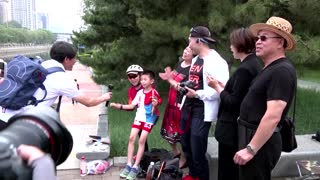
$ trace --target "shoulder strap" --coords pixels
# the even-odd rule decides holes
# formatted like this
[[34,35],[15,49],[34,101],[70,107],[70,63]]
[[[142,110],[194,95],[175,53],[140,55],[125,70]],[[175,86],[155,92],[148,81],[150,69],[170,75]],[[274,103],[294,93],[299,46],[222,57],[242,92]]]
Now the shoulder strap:
[[[296,104],[297,88],[297,82],[298,84],[297,80],[296,80],[294,92],[294,105],[293,103],[294,107],[293,105],[292,117],[292,121],[294,124],[295,120],[295,116]],[[286,64],[290,66],[291,65],[293,65],[288,62],[283,63]],[[290,74],[294,77],[295,77],[292,73]]]
[[[65,70],[63,68],[59,67],[52,67],[47,69],[48,73],[48,75],[56,72],[65,72]],[[47,94],[47,91],[44,85],[42,83],[41,90],[42,88],[45,92],[45,94],[43,98],[43,99],[40,100],[35,103],[37,104],[46,100],[45,99],[45,98]],[[62,96],[59,96],[59,100],[57,106],[56,111],[59,112],[61,103]]]
[[295,122],[295,115],[296,103],[297,89],[297,83],[296,83],[294,95],[294,103],[293,110],[292,114],[294,115],[292,115],[293,123]]
[[[293,124],[295,121],[295,115],[296,105],[297,91],[297,82],[298,84],[297,80],[296,80],[294,92],[294,105],[293,103],[294,107],[293,105],[292,119]],[[285,63],[289,65],[289,66],[291,65],[294,66],[288,62]],[[294,77],[296,77],[292,74],[290,74]]]
[[59,67],[52,67],[47,69],[49,75],[50,74],[57,72],[65,72],[65,70],[63,68]]
[[56,112],[58,112],[59,114],[61,104],[62,96],[59,96],[58,105],[57,103]]

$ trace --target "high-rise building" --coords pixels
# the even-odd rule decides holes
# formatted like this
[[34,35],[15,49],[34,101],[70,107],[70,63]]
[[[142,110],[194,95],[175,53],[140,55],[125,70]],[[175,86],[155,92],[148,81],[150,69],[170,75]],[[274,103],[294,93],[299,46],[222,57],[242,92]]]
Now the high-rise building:
[[37,29],[47,29],[48,31],[49,27],[49,21],[48,14],[46,13],[39,13],[38,11],[37,16]]
[[7,22],[11,21],[12,20],[11,15],[11,0],[0,0],[0,22],[4,23]]
[[35,0],[10,0],[12,1],[11,5],[12,5],[11,9],[12,11],[12,19],[23,25],[21,26],[31,30],[35,30],[36,28],[36,15]]

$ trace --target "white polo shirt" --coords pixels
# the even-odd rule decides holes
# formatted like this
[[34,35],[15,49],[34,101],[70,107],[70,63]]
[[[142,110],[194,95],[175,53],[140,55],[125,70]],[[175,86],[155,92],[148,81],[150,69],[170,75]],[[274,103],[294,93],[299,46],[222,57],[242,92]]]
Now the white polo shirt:
[[[60,95],[65,96],[69,97],[67,98],[72,98],[76,97],[80,93],[73,78],[66,73],[64,72],[54,72],[56,73],[49,74],[44,82],[44,86],[45,86],[47,91],[47,95],[44,101],[38,104],[38,106],[42,105],[47,106],[51,106],[56,100]],[[0,105],[0,120],[7,122],[9,118],[16,114],[24,111],[35,106],[30,105],[17,110],[3,109]],[[63,65],[57,61],[55,60],[47,60],[42,63],[42,66],[46,68],[47,69],[51,67],[60,67],[64,69]],[[39,88],[35,93],[34,96],[36,99],[40,100],[44,97],[45,91]]]

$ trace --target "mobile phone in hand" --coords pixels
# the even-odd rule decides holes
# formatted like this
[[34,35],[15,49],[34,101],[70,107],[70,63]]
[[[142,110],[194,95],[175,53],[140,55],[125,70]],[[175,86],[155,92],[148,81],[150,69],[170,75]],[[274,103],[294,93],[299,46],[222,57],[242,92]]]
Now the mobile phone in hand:
[[7,74],[7,63],[0,59],[0,78],[6,78]]
[[206,71],[205,70],[204,74],[206,77],[210,77],[211,75]]

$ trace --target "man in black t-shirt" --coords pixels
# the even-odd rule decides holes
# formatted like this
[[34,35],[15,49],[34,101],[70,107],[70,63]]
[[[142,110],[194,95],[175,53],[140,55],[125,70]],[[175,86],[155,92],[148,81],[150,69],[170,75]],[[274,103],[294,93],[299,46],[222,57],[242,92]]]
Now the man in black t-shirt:
[[257,37],[256,46],[256,55],[262,59],[264,63],[264,67],[261,73],[256,77],[251,86],[241,105],[240,112],[240,117],[238,122],[239,126],[239,150],[234,157],[234,162],[240,165],[240,180],[271,180],[271,172],[280,158],[282,147],[281,137],[277,127],[279,122],[286,116],[295,93],[297,79],[295,69],[288,58],[285,55],[286,50],[294,50],[296,43],[294,38],[291,34],[292,28],[291,24],[285,19],[278,17],[270,17],[266,23],[251,24],[250,29]]

